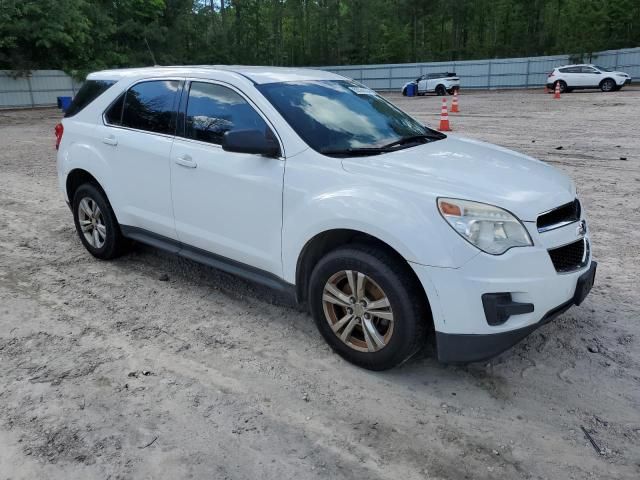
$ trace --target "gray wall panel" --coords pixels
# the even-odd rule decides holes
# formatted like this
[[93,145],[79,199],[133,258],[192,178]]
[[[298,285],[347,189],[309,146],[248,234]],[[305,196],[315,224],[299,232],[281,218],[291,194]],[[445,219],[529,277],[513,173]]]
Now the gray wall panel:
[[[546,82],[548,73],[556,66],[572,63],[568,54],[542,57],[419,63],[315,67],[355,79],[376,90],[399,90],[407,82],[427,73],[455,72],[460,76],[462,88],[476,89],[497,88],[542,88]],[[57,96],[74,96],[82,83],[74,81],[61,70],[34,70],[28,78],[24,77],[13,78],[9,72],[0,71],[0,108],[22,107],[55,105]],[[616,68],[630,74],[634,80],[640,79],[640,48],[632,48],[600,52],[593,55],[591,62],[605,67]]]

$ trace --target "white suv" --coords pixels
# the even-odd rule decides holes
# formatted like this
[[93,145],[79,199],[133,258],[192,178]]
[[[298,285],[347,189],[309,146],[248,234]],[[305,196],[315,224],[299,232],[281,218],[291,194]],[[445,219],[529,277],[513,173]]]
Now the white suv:
[[460,88],[460,79],[455,73],[447,72],[442,73],[432,73],[423,75],[414,81],[405,83],[402,88],[402,94],[407,97],[408,93],[408,88],[410,85],[414,85],[416,95],[425,95],[428,93],[435,93],[440,96],[444,96],[448,93],[453,94],[455,90]]
[[605,92],[609,92],[619,90],[623,85],[631,83],[631,77],[626,73],[590,64],[583,64],[581,65],[568,65],[556,68],[548,75],[547,84],[547,88],[554,90],[558,84],[561,93],[570,92],[575,89],[581,89],[598,88]]
[[417,351],[429,336],[435,340],[441,362],[471,362],[496,355],[574,304],[581,303],[593,284],[596,265],[591,259],[589,235],[573,182],[564,174],[539,161],[505,149],[469,139],[449,137],[427,128],[366,87],[332,73],[301,68],[204,67],[162,67],[106,71],[90,74],[61,124],[56,127],[59,185],[70,206],[80,240],[91,254],[101,259],[115,258],[134,239],[266,285],[307,303],[321,333],[335,351],[353,363],[372,369],[385,369],[401,363]]

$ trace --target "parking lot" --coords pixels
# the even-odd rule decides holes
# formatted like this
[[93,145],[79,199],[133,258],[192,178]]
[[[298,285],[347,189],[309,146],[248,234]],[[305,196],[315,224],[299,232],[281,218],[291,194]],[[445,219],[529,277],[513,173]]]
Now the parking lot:
[[[464,366],[438,365],[430,347],[402,367],[383,373],[366,372],[345,362],[329,350],[307,313],[282,301],[274,293],[220,272],[141,246],[114,262],[99,262],[90,256],[77,238],[69,211],[57,189],[53,127],[61,116],[56,109],[0,111],[0,459],[0,480],[43,478],[157,478],[274,479],[297,478],[473,479],[496,478],[557,479],[638,479],[640,467],[640,89],[628,88],[616,93],[586,92],[566,94],[559,100],[537,91],[461,92],[459,114],[449,114],[453,132],[518,150],[556,166],[572,176],[589,219],[598,271],[596,285],[586,301],[540,329],[510,351],[489,362]],[[432,126],[438,125],[441,97],[408,98],[389,93],[392,102]],[[581,428],[587,429],[601,452],[596,452]]]

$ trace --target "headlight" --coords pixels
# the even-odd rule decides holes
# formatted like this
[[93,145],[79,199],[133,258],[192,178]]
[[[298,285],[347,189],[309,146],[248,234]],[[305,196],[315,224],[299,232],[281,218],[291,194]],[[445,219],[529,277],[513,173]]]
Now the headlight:
[[525,227],[516,217],[507,211],[498,207],[482,203],[448,198],[438,198],[437,203],[440,213],[453,229],[466,240],[484,252],[498,256],[513,247],[529,246],[534,245]]

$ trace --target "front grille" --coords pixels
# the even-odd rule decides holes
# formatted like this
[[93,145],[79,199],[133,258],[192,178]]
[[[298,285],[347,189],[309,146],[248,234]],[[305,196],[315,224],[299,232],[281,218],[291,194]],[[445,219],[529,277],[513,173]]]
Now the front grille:
[[547,250],[552,262],[557,272],[561,273],[573,271],[586,265],[589,255],[589,248],[588,241],[584,238],[575,242],[556,248]]
[[574,201],[561,206],[543,214],[537,218],[537,228],[539,232],[543,232],[549,230],[560,227],[579,220],[581,215],[581,206],[579,200],[575,199]]

